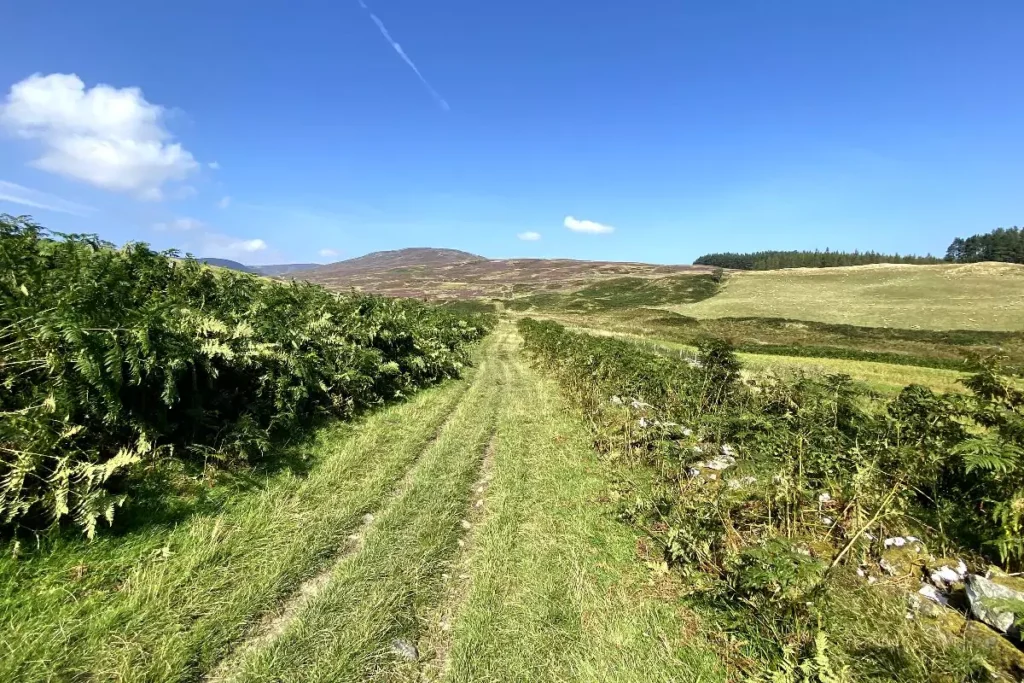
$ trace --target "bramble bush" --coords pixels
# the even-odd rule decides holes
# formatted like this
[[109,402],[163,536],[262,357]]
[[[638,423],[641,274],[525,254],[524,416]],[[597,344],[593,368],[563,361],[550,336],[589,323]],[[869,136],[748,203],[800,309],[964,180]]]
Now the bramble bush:
[[125,497],[119,484],[129,469],[158,458],[172,457],[234,464],[257,460],[274,441],[325,416],[345,418],[368,407],[401,397],[459,372],[467,362],[467,345],[485,335],[492,323],[488,316],[460,315],[418,302],[358,295],[340,296],[314,285],[280,282],[211,267],[136,243],[117,249],[93,236],[51,233],[23,217],[0,216],[0,525],[58,523],[69,517],[91,537],[100,518],[110,519]]
[[[781,667],[814,660],[826,636],[838,666],[850,663],[863,678],[925,680],[941,673],[959,681],[976,674],[978,665],[961,639],[948,642],[927,635],[904,617],[905,599],[882,600],[895,585],[913,594],[928,575],[927,558],[964,557],[971,566],[1001,565],[1006,571],[1019,571],[1024,560],[1024,392],[992,362],[985,362],[964,382],[970,393],[939,395],[922,386],[909,386],[893,399],[875,395],[843,375],[789,379],[767,375],[743,379],[728,345],[710,340],[700,345],[697,357],[688,361],[667,358],[625,341],[572,332],[557,323],[523,319],[519,326],[526,348],[591,418],[599,450],[651,474],[643,483],[626,486],[623,516],[649,535],[662,554],[647,559],[681,571],[692,594],[715,609],[729,630],[744,634],[747,652]],[[928,553],[919,544],[900,555],[883,540],[896,536],[926,539]],[[880,566],[893,568],[874,577],[881,589],[866,594],[865,579]]]

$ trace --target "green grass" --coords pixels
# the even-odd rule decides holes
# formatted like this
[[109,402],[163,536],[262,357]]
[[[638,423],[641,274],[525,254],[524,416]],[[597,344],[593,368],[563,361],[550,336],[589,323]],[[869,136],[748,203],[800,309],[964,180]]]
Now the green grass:
[[887,265],[733,273],[728,278],[719,294],[695,303],[679,302],[668,307],[673,311],[697,318],[745,317],[753,316],[879,327],[916,328],[936,330],[955,329],[1024,331],[1024,265],[981,263],[964,265]]
[[492,356],[483,362],[478,380],[395,496],[371,524],[362,548],[336,565],[325,588],[321,590],[275,640],[264,647],[251,650],[224,675],[225,680],[258,681],[361,681],[384,676],[388,668],[398,663],[389,649],[393,639],[401,637],[415,643],[420,629],[419,611],[434,601],[441,592],[441,575],[446,560],[454,553],[471,488],[492,431],[501,390],[502,363]]
[[328,563],[366,512],[377,510],[462,397],[468,382],[460,381],[429,390],[407,403],[383,409],[353,427],[339,426],[323,429],[308,456],[314,464],[307,475],[286,470],[237,492],[212,511],[198,513],[178,524],[143,525],[120,536],[108,533],[89,544],[70,534],[43,538],[38,548],[22,542],[20,558],[8,546],[0,559],[0,573],[4,578],[0,602],[0,631],[4,644],[0,680],[70,680],[92,678],[128,681],[192,679],[211,668],[229,649],[305,579]]
[[[784,374],[799,372],[830,374],[846,374],[879,392],[891,394],[897,393],[909,384],[920,384],[936,391],[949,392],[961,392],[965,390],[959,379],[966,377],[966,373],[953,370],[834,358],[814,358],[740,352],[738,356],[747,371],[760,372],[769,371]],[[695,350],[694,346],[668,340],[611,330],[576,325],[569,328],[599,336],[612,336],[631,340],[648,348],[673,355],[681,353],[688,356]]]
[[[507,324],[483,344],[470,377],[422,392],[409,402],[383,409],[353,424],[324,427],[312,443],[296,447],[308,460],[304,469],[257,473],[209,499],[178,496],[176,517],[144,519],[88,542],[69,534],[43,535],[38,546],[4,547],[0,631],[4,644],[0,680],[261,681],[549,680],[556,681],[725,680],[717,655],[705,644],[694,616],[663,596],[636,555],[636,536],[616,520],[607,497],[615,472],[595,456],[584,422],[565,404],[555,386],[524,364],[515,334]],[[396,637],[419,645],[420,660],[409,663],[391,652]],[[480,483],[485,460],[491,485]]]
[[744,318],[696,319],[660,309],[635,308],[583,313],[554,310],[530,311],[532,317],[556,319],[568,325],[635,334],[691,345],[706,337],[726,339],[741,351],[765,355],[802,356],[813,358],[835,358],[957,370],[970,369],[970,357],[1000,356],[1009,366],[1024,367],[1024,332],[965,330],[944,331],[865,327],[773,318]]
[[607,498],[613,472],[595,458],[588,431],[551,383],[524,365],[517,353],[498,422],[494,477],[489,490],[485,517],[465,564],[470,578],[463,606],[452,623],[452,643],[443,681],[704,681],[725,680],[719,661],[679,606],[656,596],[645,567],[637,558],[635,535],[614,519]]

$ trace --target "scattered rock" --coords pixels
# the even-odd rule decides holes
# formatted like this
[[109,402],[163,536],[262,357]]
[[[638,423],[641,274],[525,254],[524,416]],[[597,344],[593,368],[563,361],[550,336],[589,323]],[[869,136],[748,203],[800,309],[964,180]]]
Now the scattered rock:
[[832,502],[832,497],[828,492],[824,492],[819,495],[818,499],[819,503],[826,504]]
[[919,589],[918,593],[934,603],[944,606],[948,605],[948,599],[943,595],[933,586],[926,584]]
[[967,577],[966,584],[966,591],[972,615],[980,621],[985,623],[1004,633],[1019,633],[1015,623],[1018,615],[1002,606],[993,606],[990,602],[1010,600],[1024,601],[1024,590],[1017,590],[996,579],[983,577],[979,575],[972,575]]
[[697,463],[699,464],[696,466],[719,471],[735,465],[736,459],[731,455],[724,454],[702,463]]
[[727,444],[722,444],[720,451],[721,455],[727,457],[735,457],[735,451],[731,445]]
[[613,396],[610,398],[610,402],[615,405],[622,405],[623,403],[622,399],[618,396]]
[[375,519],[374,515],[370,513],[365,513],[362,518],[362,524],[368,525],[372,523]]
[[472,527],[471,523],[467,520],[462,520],[461,522],[461,526],[464,530],[468,530]]
[[484,500],[482,499],[476,501],[475,506],[476,507],[478,508],[483,507],[484,503]]
[[391,641],[391,649],[393,653],[399,657],[408,661],[416,661],[419,656],[416,646],[406,639],[398,638]]

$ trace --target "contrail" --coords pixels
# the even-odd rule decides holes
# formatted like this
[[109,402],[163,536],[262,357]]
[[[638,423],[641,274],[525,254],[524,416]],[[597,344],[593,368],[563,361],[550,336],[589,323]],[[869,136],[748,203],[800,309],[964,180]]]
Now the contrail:
[[399,43],[393,39],[389,32],[381,20],[371,11],[363,0],[358,0],[359,5],[368,12],[370,17],[376,25],[383,36],[402,59],[412,70],[423,85],[442,108],[446,111],[450,111],[450,106],[446,101],[433,87],[422,74],[418,68],[405,52]]

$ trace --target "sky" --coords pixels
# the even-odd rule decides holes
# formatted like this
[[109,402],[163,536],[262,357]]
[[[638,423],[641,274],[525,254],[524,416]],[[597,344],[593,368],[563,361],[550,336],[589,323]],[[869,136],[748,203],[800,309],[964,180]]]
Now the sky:
[[1024,6],[1019,0],[786,0],[604,2],[591,0],[369,0],[143,3],[55,0],[6,4],[0,11],[6,38],[0,69],[0,212],[29,215],[51,230],[94,233],[118,245],[131,240],[254,264],[334,261],[378,250],[417,246],[458,248],[490,257],[551,257],[686,264],[705,252],[824,248],[943,254],[952,238],[1024,223],[1024,52],[1019,48]]

